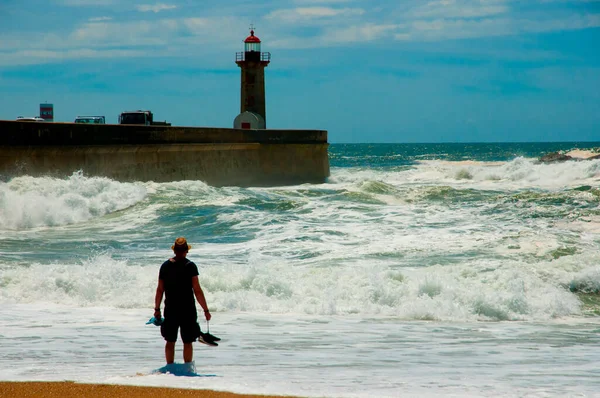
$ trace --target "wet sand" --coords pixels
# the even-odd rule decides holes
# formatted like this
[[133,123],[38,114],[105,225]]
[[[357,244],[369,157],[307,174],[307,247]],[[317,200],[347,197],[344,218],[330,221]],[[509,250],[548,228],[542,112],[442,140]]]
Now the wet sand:
[[98,384],[83,384],[71,382],[0,382],[0,398],[16,397],[23,398],[29,397],[34,398],[119,398],[165,398],[170,397],[201,398],[277,398],[273,396],[259,395],[243,395],[225,392],[206,390],[172,388]]

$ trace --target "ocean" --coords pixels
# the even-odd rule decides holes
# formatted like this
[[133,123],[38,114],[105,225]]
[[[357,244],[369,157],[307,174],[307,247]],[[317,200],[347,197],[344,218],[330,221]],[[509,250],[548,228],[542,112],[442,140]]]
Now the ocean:
[[[600,159],[548,164],[538,163],[539,156],[554,151],[597,151],[600,143],[517,143],[513,144],[331,144],[330,149],[331,176],[325,184],[262,188],[212,187],[198,181],[128,183],[85,175],[85,169],[63,179],[21,176],[0,182],[0,381],[44,380],[194,388],[244,393],[293,395],[307,397],[600,397]],[[185,236],[192,246],[188,257],[198,265],[201,283],[213,315],[209,331],[223,339],[217,348],[194,344],[196,372],[189,376],[153,373],[165,364],[160,328],[145,323],[152,316],[159,265],[172,254],[170,247],[177,236]],[[176,347],[176,362],[182,362],[181,342]]]

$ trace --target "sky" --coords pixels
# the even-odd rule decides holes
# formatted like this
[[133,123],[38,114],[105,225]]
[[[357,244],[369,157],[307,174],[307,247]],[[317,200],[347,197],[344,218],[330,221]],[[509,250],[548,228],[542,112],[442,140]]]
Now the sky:
[[156,118],[182,126],[233,127],[233,120],[240,111],[240,70],[234,62],[252,25],[262,42],[262,51],[271,53],[271,62],[265,71],[267,112],[266,119],[268,128],[328,130],[329,143],[497,142],[600,141],[600,0],[280,0],[242,1],[166,0],[157,2],[133,0],[0,0],[0,119],[13,120],[18,116],[37,116],[40,102],[54,103],[55,121],[72,122],[77,115],[105,115],[108,123],[116,123],[119,112],[135,109],[150,109]]

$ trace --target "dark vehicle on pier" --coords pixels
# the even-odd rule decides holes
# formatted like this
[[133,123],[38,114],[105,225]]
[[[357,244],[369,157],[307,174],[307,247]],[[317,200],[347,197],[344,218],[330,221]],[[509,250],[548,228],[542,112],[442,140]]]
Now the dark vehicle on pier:
[[151,111],[143,110],[138,110],[136,111],[131,111],[123,112],[118,116],[119,124],[130,125],[156,125],[171,126],[171,123],[164,121],[153,121],[153,114]]

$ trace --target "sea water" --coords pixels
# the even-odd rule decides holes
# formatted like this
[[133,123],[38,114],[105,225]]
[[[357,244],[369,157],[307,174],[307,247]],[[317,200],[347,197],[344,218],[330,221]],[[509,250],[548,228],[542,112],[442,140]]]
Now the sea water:
[[[557,150],[596,151],[600,143],[330,145],[331,176],[325,184],[267,188],[211,187],[200,181],[127,183],[85,175],[85,169],[65,178],[6,177],[0,184],[0,380],[52,380],[211,389],[241,393],[296,395],[305,397],[492,396],[600,396],[600,160],[542,164],[538,156]],[[145,324],[152,315],[159,265],[172,254],[170,247],[177,236],[185,236],[193,247],[188,256],[199,266],[200,280],[213,315],[209,331],[223,339],[217,347],[194,344],[195,372],[185,375],[153,372],[164,366],[164,343],[156,326]],[[177,343],[176,362],[182,362],[181,343]],[[208,323],[199,319],[204,332]]]

